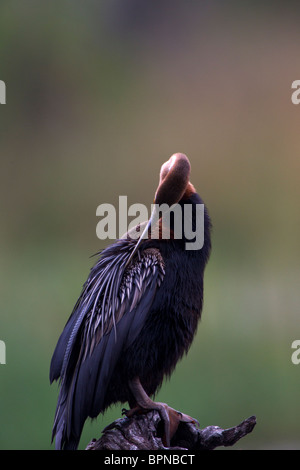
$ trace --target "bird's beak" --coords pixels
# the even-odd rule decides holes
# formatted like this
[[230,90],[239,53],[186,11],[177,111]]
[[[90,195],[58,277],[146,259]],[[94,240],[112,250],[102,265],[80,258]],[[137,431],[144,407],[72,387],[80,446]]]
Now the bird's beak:
[[147,239],[148,237],[148,233],[152,226],[152,225],[156,223],[157,219],[157,214],[156,205],[154,205],[154,208],[151,214],[150,218],[146,224],[146,225],[134,248],[128,260],[127,259],[126,268],[134,256],[134,255],[137,251],[143,239]]

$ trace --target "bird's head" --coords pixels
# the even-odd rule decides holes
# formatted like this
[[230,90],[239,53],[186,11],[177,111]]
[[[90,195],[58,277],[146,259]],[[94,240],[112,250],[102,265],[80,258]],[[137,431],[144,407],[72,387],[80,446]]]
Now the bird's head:
[[163,164],[160,171],[160,179],[158,187],[155,194],[154,203],[159,205],[164,204],[171,206],[179,202],[184,195],[190,183],[190,175],[191,165],[186,155],[181,153],[176,153],[171,156],[170,159]]
[[128,264],[136,252],[143,239],[146,238],[152,225],[158,220],[158,206],[164,205],[164,210],[167,212],[166,208],[171,208],[173,205],[178,203],[182,198],[187,197],[196,190],[190,182],[190,174],[191,166],[189,160],[185,154],[179,153],[174,153],[162,166],[160,172],[160,178],[158,187],[155,193],[154,202],[154,207],[150,218],[146,224],[144,229],[130,257],[127,262]]

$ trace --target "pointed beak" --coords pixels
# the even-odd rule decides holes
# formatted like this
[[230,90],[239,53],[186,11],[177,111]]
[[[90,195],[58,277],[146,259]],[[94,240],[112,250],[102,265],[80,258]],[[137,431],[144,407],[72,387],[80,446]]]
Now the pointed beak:
[[151,214],[150,218],[146,224],[146,225],[133,250],[129,258],[126,263],[126,268],[130,262],[137,251],[143,239],[145,239],[149,238],[148,235],[149,231],[154,223],[156,222],[157,216],[156,206],[154,206],[154,208]]

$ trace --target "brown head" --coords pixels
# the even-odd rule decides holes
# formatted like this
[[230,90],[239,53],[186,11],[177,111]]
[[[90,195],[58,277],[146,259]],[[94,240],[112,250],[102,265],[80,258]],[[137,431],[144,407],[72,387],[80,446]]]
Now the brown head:
[[159,185],[156,191],[154,201],[155,206],[150,218],[145,227],[129,259],[127,263],[128,264],[137,250],[142,240],[146,237],[151,226],[156,219],[157,213],[156,214],[157,207],[163,204],[167,204],[170,208],[173,205],[178,203],[181,199],[185,199],[191,196],[191,194],[195,192],[195,190],[189,179],[191,167],[187,156],[181,153],[176,153],[171,156],[169,160],[162,165],[160,172],[160,178]]
[[190,163],[186,155],[181,153],[176,153],[171,156],[169,160],[162,165],[160,172],[160,178],[159,185],[156,191],[154,200],[155,204],[167,204],[170,206],[179,202],[181,199],[186,197],[187,193],[196,192],[189,180],[191,167]]

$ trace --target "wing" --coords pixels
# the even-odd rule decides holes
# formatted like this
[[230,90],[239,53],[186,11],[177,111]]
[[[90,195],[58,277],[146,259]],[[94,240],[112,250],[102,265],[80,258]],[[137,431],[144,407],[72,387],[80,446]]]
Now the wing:
[[164,277],[164,264],[159,250],[151,248],[143,250],[138,259],[125,268],[128,259],[135,245],[135,241],[120,240],[102,252],[100,259],[93,268],[70,318],[59,340],[51,362],[50,375],[51,381],[60,379],[60,389],[52,436],[56,435],[56,448],[77,448],[83,425],[87,417],[95,417],[102,411],[106,390],[120,354],[133,342],[142,329],[156,292]]

